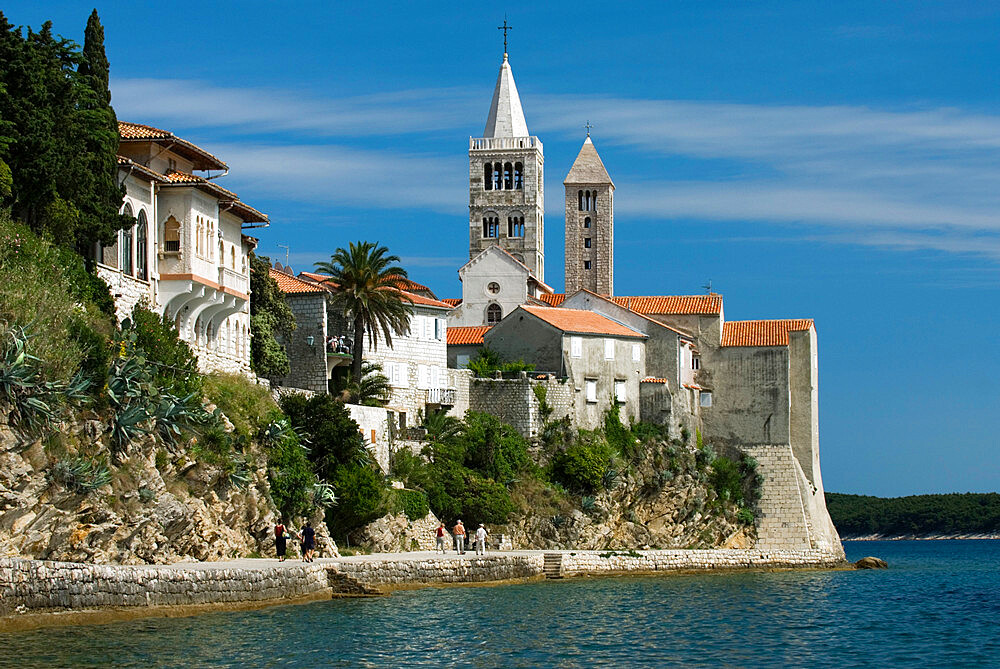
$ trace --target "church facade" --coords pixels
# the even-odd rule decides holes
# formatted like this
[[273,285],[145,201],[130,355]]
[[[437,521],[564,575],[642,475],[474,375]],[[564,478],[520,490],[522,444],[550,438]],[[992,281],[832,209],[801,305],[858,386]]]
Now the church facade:
[[545,384],[554,419],[567,415],[578,428],[595,429],[610,406],[617,406],[624,421],[656,423],[667,427],[673,437],[696,435],[727,453],[746,453],[757,459],[766,480],[758,528],[758,548],[820,548],[842,556],[843,550],[826,508],[819,464],[817,335],[813,319],[725,321],[722,295],[617,296],[614,289],[614,183],[589,134],[564,179],[565,243],[565,292],[557,293],[545,283],[543,153],[541,140],[529,133],[507,55],[503,58],[483,137],[469,139],[469,261],[459,270],[463,298],[444,301],[454,306],[448,317],[449,366],[461,367],[484,345],[507,358],[533,364],[534,371],[513,379],[471,379],[469,408],[497,413],[527,436],[536,437],[542,427],[533,385]]

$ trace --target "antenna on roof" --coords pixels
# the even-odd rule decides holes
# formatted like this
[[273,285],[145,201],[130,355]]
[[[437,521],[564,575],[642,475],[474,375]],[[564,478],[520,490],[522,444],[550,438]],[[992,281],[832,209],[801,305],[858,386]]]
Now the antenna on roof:
[[713,290],[713,286],[710,278],[707,283],[701,287],[709,294],[712,294]]
[[275,244],[279,248],[284,248],[285,250],[285,255],[286,257],[285,264],[287,267],[287,265],[289,261],[289,245],[279,244]]

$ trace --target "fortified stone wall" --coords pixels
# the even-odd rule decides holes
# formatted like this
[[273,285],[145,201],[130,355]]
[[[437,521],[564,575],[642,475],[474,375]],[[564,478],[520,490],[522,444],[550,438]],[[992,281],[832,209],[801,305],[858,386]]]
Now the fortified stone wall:
[[541,385],[546,388],[546,402],[554,409],[548,420],[555,420],[567,416],[573,417],[575,396],[573,387],[565,381],[551,377],[539,380],[529,378],[527,373],[522,372],[517,379],[494,379],[472,378],[470,386],[469,408],[473,411],[485,412],[512,426],[523,436],[530,438],[538,435],[542,427],[542,419],[539,413],[539,403],[532,386]]

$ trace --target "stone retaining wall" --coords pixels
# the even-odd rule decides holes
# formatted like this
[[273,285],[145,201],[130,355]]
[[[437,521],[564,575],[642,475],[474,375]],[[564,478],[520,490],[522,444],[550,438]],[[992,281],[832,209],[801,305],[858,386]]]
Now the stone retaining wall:
[[419,560],[408,559],[373,561],[341,562],[336,564],[338,571],[348,575],[366,586],[380,586],[403,587],[410,585],[449,583],[477,583],[529,578],[542,574],[542,556],[531,554],[522,555],[495,554],[487,556],[463,559],[442,557]]
[[0,558],[0,616],[31,612],[139,607],[208,605],[256,602],[299,598],[324,592],[329,589],[326,568],[318,564],[254,569],[171,568],[110,566]]

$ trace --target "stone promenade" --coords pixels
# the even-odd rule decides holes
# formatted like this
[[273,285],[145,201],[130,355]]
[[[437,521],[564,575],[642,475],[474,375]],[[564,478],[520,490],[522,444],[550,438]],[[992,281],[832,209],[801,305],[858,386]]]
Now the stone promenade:
[[215,610],[242,609],[344,596],[368,596],[387,593],[395,589],[466,583],[490,583],[594,575],[677,573],[697,571],[765,570],[807,568],[838,568],[846,565],[841,558],[820,551],[702,550],[673,550],[635,551],[496,551],[486,555],[422,552],[379,554],[317,559],[313,564],[296,560],[256,559],[162,565],[116,566],[0,558],[0,632],[49,625],[99,622],[146,616],[188,615]]

